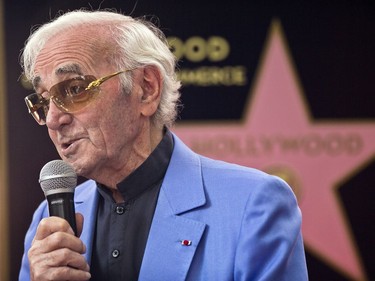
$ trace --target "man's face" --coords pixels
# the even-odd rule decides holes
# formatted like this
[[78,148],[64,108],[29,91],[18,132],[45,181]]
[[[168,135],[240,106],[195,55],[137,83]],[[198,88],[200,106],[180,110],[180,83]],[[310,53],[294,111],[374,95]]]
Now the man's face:
[[[124,165],[133,166],[145,157],[142,137],[145,120],[141,113],[140,95],[142,90],[140,86],[140,71],[134,70],[134,86],[130,95],[123,93],[119,83],[119,76],[114,77],[103,83],[100,87],[101,91],[98,95],[88,106],[81,110],[70,114],[62,112],[51,101],[46,123],[50,137],[62,159],[71,164],[79,175],[98,180],[102,173],[114,172],[124,169]],[[106,52],[105,48],[93,40],[90,32],[85,33],[80,30],[75,32],[64,33],[50,40],[41,51],[36,60],[35,73],[38,77],[36,87],[37,93],[44,93],[57,83],[81,75],[93,75],[98,78],[120,70],[113,68],[103,56]]]

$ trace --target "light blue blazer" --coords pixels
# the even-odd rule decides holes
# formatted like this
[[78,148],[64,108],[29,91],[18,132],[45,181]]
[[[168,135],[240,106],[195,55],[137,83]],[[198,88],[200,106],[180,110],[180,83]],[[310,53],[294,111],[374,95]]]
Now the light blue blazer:
[[[288,185],[278,178],[253,169],[206,158],[193,152],[173,134],[175,144],[170,163],[161,188],[145,251],[139,277],[141,281],[221,281],[237,280],[301,281],[308,280],[304,249],[301,233],[301,214],[294,195]],[[87,247],[86,258],[90,264],[98,201],[98,194],[95,181],[89,180],[77,187],[75,193],[75,210],[84,215],[84,224],[81,238]],[[29,267],[27,255],[40,220],[48,215],[48,206],[44,200],[34,214],[32,222],[25,239],[25,250],[19,277],[21,281],[29,281]]]

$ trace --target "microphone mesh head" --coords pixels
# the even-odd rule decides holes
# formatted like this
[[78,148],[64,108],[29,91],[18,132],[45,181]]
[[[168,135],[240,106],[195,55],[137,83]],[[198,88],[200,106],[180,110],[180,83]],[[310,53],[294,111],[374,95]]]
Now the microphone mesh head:
[[43,191],[46,196],[50,194],[64,192],[74,192],[74,188],[76,187],[77,183],[77,176],[72,166],[65,162],[61,160],[53,160],[44,165],[44,166],[41,170],[39,180],[41,187]]

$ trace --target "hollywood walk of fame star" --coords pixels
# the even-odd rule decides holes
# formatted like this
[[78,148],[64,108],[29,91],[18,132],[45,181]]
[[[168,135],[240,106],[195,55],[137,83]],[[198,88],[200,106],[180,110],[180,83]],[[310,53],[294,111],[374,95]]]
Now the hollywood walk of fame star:
[[296,193],[303,216],[303,234],[306,247],[338,270],[356,280],[366,280],[365,274],[340,202],[335,189],[338,184],[361,166],[375,158],[375,122],[350,122],[314,121],[311,117],[289,55],[279,21],[274,21],[271,30],[253,89],[243,119],[239,122],[179,123],[173,130],[195,151],[211,157],[272,172],[276,172],[287,180]]

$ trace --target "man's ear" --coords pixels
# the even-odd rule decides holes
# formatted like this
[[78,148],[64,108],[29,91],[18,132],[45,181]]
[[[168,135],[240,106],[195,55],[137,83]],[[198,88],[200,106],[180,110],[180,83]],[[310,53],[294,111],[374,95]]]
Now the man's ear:
[[160,72],[156,67],[148,66],[143,69],[143,80],[141,84],[142,85],[141,108],[142,106],[141,113],[145,116],[152,116],[156,111],[160,102],[162,87],[163,82],[161,77]]

